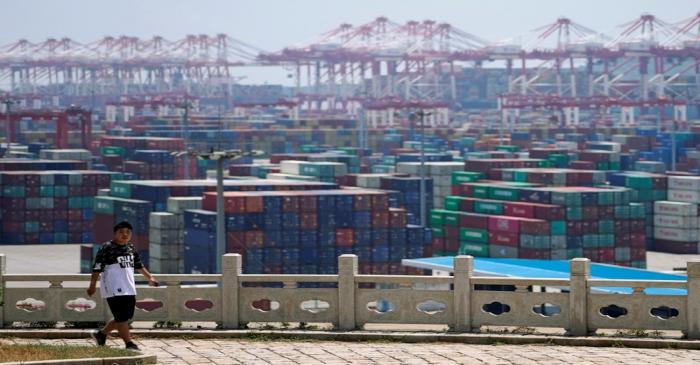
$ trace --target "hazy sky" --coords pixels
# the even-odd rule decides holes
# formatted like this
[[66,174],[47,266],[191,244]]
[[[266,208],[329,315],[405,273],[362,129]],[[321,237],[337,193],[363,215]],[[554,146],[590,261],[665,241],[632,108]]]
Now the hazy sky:
[[128,35],[147,38],[157,34],[171,40],[178,39],[189,33],[224,33],[265,50],[273,51],[297,43],[311,40],[344,22],[356,25],[368,22],[380,15],[397,22],[431,19],[441,22],[447,22],[458,28],[492,41],[513,37],[554,21],[558,16],[567,16],[576,22],[600,32],[613,34],[620,31],[619,25],[634,19],[647,11],[668,22],[674,22],[691,17],[700,11],[700,0],[486,0],[482,1],[462,0],[275,0],[226,1],[220,0],[115,0],[111,1],[87,0],[4,0],[0,15],[0,46],[24,38],[36,43],[50,37],[69,37],[81,43],[93,41],[107,35]]

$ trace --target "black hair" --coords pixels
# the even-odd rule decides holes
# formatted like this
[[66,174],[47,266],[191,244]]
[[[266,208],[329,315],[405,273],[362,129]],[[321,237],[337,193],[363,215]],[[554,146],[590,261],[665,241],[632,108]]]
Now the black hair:
[[129,222],[125,221],[122,221],[120,222],[114,226],[113,231],[113,232],[117,233],[116,232],[123,228],[127,228],[132,231],[133,231],[133,227],[132,226]]

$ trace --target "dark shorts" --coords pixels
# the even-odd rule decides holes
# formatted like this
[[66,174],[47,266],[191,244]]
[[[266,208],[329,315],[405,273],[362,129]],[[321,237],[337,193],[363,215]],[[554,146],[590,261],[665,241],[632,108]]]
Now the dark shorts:
[[135,296],[129,295],[124,295],[122,296],[115,296],[107,298],[106,300],[113,315],[115,322],[126,322],[133,318],[135,307],[136,299],[135,301]]

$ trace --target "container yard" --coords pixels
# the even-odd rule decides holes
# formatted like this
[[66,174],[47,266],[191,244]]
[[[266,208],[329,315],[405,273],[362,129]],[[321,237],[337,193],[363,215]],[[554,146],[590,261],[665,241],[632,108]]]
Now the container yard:
[[[673,25],[648,14],[632,20],[606,44],[589,41],[598,33],[563,16],[527,34],[539,44],[505,45],[487,40],[457,25],[428,20],[399,23],[382,16],[360,25],[343,24],[313,42],[267,52],[225,34],[189,36],[180,40],[134,38],[123,42],[111,37],[88,43],[51,39],[44,42],[18,41],[0,49],[0,245],[80,244],[81,272],[88,272],[99,245],[111,239],[113,225],[126,220],[133,226],[133,247],[153,273],[208,274],[219,272],[221,253],[239,253],[245,274],[337,274],[339,255],[356,254],[361,274],[429,274],[426,270],[402,266],[402,260],[461,255],[499,259],[567,260],[585,257],[596,263],[646,269],[648,252],[700,255],[700,78],[697,36],[690,31],[700,20],[700,15],[689,13],[690,18]],[[244,85],[228,73],[261,64],[286,70],[293,85]],[[94,68],[116,68],[132,76],[122,78],[118,72],[93,73]]]

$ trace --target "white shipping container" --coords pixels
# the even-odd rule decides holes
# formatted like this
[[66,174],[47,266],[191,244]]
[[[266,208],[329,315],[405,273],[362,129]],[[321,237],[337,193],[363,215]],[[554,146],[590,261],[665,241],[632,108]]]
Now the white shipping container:
[[306,176],[293,174],[283,173],[271,173],[267,174],[267,179],[280,180],[288,180],[309,181],[319,181],[321,180],[317,177],[311,176]]
[[390,175],[382,174],[358,174],[357,177],[357,186],[360,187],[379,189],[381,186],[381,178]]
[[299,175],[301,171],[301,166],[304,164],[309,163],[305,161],[285,160],[280,162],[280,171],[281,173],[286,174]]
[[154,259],[183,259],[184,248],[184,244],[175,245],[158,243],[156,242],[151,242],[149,245],[149,261],[152,261]]
[[[396,164],[396,172],[400,173],[404,173],[412,175],[416,175],[420,174],[420,163],[418,162],[401,162]],[[430,168],[428,166],[425,166],[426,176]]]
[[169,197],[167,201],[167,211],[171,213],[178,214],[182,214],[185,210],[200,209],[202,208],[202,197]]
[[663,215],[654,215],[654,226],[663,227],[673,228],[692,229],[698,229],[698,218],[696,217],[685,216]]
[[455,171],[464,171],[464,162],[431,162],[426,164],[428,168],[428,173],[431,175],[444,175],[451,176],[451,173]]
[[668,176],[668,188],[671,189],[687,190],[700,191],[700,176]]
[[669,201],[654,201],[654,214],[672,215],[679,216],[697,216],[698,209],[696,204],[692,203],[679,202]]
[[163,212],[152,212],[149,216],[149,228],[166,229],[178,229],[177,217],[173,213]]
[[687,242],[697,242],[700,236],[699,230],[695,229],[682,229],[674,228],[658,227],[654,227],[654,238],[668,240],[672,241]]
[[668,200],[673,201],[685,202],[692,203],[700,203],[700,191],[687,190],[683,190],[669,189],[667,196]]

